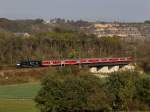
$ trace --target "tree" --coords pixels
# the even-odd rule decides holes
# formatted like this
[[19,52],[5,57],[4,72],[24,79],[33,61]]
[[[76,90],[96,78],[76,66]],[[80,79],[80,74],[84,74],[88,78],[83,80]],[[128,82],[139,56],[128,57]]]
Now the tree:
[[144,110],[150,110],[149,105],[150,107],[150,90],[150,79],[149,75],[142,75],[137,72],[132,72],[128,71],[130,72],[122,72],[112,73],[108,80],[107,84],[105,86],[107,87],[107,91],[109,95],[109,99],[111,99],[111,106],[114,111],[135,111],[139,110],[143,111]]
[[[78,112],[89,111],[89,112],[106,110],[110,110],[109,103],[106,101],[108,101],[107,96],[105,93],[104,88],[102,88],[102,84],[100,79],[96,78],[95,76],[85,75],[85,74],[80,75],[76,75],[71,72],[70,72],[64,76],[63,77],[63,73],[59,72],[60,73],[56,73],[53,75],[49,75],[42,83],[42,88],[39,92],[35,99],[36,102],[38,107],[41,111],[42,112],[60,112],[64,111],[69,112]],[[67,73],[66,71],[63,72]]]
[[149,106],[150,106],[150,76],[145,76],[141,78],[137,81],[136,85],[137,93],[136,91],[137,96],[137,100],[138,99]]
[[111,103],[112,101],[112,106],[113,110],[121,111],[125,110],[129,110],[128,105],[128,103],[132,101],[134,93],[135,93],[135,85],[136,77],[137,79],[136,73],[128,72],[123,72],[119,73],[120,72],[116,73],[111,74],[111,75],[108,80],[108,86],[107,84],[108,91],[110,94],[110,99],[112,100]]

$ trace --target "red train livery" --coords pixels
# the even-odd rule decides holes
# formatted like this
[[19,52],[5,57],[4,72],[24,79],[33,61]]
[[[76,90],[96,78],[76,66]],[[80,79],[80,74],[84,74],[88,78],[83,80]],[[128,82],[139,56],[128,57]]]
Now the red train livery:
[[70,65],[85,64],[90,64],[94,63],[92,64],[99,63],[108,63],[123,62],[132,62],[133,60],[133,58],[131,57],[125,57],[123,58],[86,58],[76,59],[72,59],[58,60],[45,60],[41,61],[41,65],[44,66],[57,66],[66,65]]

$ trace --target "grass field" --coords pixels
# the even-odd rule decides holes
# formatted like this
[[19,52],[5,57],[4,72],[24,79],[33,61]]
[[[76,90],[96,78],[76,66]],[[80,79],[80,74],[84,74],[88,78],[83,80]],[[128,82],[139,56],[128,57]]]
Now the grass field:
[[28,100],[30,99],[26,100],[12,99],[0,99],[0,112],[38,112],[38,111],[35,106],[35,102],[34,104],[33,100]]
[[31,83],[29,84],[25,84],[15,85],[1,86],[0,87],[0,98],[5,98],[14,99],[18,98],[23,99],[30,98],[34,98],[40,87],[40,84],[38,83]]
[[37,110],[35,106],[35,104],[33,100],[33,99],[37,93],[40,88],[40,84],[38,83],[31,83],[29,84],[12,85],[6,86],[0,86],[0,112],[37,112]]

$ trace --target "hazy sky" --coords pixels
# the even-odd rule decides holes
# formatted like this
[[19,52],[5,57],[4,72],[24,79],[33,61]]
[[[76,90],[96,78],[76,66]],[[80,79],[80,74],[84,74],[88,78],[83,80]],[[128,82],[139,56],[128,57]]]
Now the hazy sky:
[[70,19],[75,19],[96,20],[117,21],[143,21],[147,19],[150,19],[150,0],[0,0],[0,17],[5,17],[15,19],[22,19],[39,18],[43,18],[48,20],[50,18],[58,17]]

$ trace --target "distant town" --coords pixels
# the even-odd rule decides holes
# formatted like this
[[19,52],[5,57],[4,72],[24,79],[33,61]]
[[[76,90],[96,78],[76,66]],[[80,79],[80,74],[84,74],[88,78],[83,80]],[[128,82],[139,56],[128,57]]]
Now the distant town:
[[[91,22],[80,20],[75,21],[73,20],[67,20],[59,18],[52,19],[48,21],[42,20],[44,19],[26,20],[11,20],[4,18],[0,18],[0,29],[6,29],[15,32],[15,35],[22,35],[26,37],[28,37],[33,34],[31,34],[31,30],[37,31],[41,32],[41,30],[45,30],[46,27],[46,31],[51,31],[52,27],[58,26],[62,26],[61,25],[65,27],[66,25],[74,29],[74,28],[84,32],[84,33],[89,34],[93,34],[97,36],[98,38],[105,37],[119,37],[124,40],[131,41],[140,40],[144,41],[146,40],[150,40],[150,21],[140,22],[130,23],[132,22],[127,23],[123,22],[116,22],[118,21],[112,22],[105,22],[103,21]],[[21,28],[20,29],[22,30],[18,30],[19,28],[15,30],[15,28],[23,26],[27,23],[30,26],[25,25],[25,29]],[[42,29],[38,26],[39,24],[37,23],[43,23],[43,25],[44,29]],[[18,24],[18,26],[14,26],[17,24]],[[31,29],[26,29],[29,28]],[[21,32],[18,32],[19,31]]]
[[[81,30],[86,32],[88,34],[95,34],[98,38],[107,36],[112,37],[117,36],[125,40],[133,41],[136,40],[150,40],[150,21],[140,22],[138,23],[134,22],[136,23],[127,22],[129,23],[121,22],[115,22],[117,21],[113,22],[89,22],[80,20],[75,22],[77,26],[78,24]],[[62,19],[54,19],[50,21],[47,21],[44,23],[49,24],[53,23],[53,24],[61,22],[65,22],[64,20]],[[66,22],[67,24],[69,21]]]

